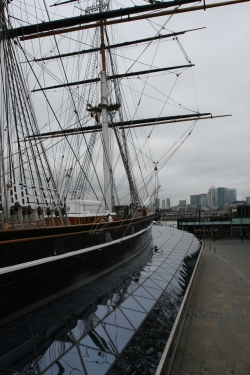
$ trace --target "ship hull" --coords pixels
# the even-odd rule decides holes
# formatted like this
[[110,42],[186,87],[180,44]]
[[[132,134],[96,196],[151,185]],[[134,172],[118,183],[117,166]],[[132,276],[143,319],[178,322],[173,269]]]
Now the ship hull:
[[37,237],[23,237],[32,232],[30,231],[15,233],[18,238],[12,240],[8,239],[9,233],[1,233],[1,244],[0,259],[2,267],[0,271],[0,300],[1,304],[0,319],[1,324],[5,324],[9,321],[17,318],[32,309],[37,307],[88,283],[121,265],[141,252],[149,245],[151,238],[151,229],[153,216],[126,221],[110,223],[112,225],[89,225],[63,228],[50,228],[36,231]]

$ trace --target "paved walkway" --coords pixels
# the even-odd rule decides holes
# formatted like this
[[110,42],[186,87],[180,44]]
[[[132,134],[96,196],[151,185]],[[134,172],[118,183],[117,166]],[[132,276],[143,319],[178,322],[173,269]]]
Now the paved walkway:
[[209,250],[209,245],[216,248],[216,254],[203,250],[201,258],[202,262],[186,320],[177,351],[171,375],[250,375],[250,240],[243,243],[238,240],[219,240],[215,242],[205,240],[205,249]]

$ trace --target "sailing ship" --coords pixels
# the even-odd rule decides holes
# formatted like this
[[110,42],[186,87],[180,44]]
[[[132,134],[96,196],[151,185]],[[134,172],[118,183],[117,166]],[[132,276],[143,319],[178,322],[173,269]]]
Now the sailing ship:
[[[151,101],[152,97],[145,89],[151,77],[157,82],[171,73],[177,79],[181,73],[193,66],[177,37],[189,31],[165,32],[165,27],[154,25],[154,34],[135,40],[122,40],[122,36],[116,29],[116,24],[126,24],[143,19],[165,16],[165,26],[174,13],[188,10],[184,6],[196,2],[192,0],[182,0],[163,2],[151,1],[147,4],[122,8],[108,0],[97,0],[92,3],[75,0],[58,1],[54,4],[44,0],[40,3],[31,0],[19,1],[0,0],[0,88],[1,92],[0,143],[0,283],[1,306],[0,319],[16,314],[84,284],[112,270],[142,252],[151,242],[151,229],[155,214],[152,202],[159,189],[158,174],[159,164],[146,156],[146,151],[151,133],[144,129],[152,129],[157,125],[211,118],[211,113],[201,113],[191,110],[184,112],[186,108],[173,101],[180,111],[175,115],[164,113],[165,106],[171,98],[165,94],[164,106],[153,116],[143,118],[140,104],[144,95]],[[176,41],[184,54],[187,63],[159,68],[155,59],[159,46],[170,40]],[[138,71],[134,69],[140,62],[139,57],[148,51],[152,45],[156,48],[150,64],[144,63],[147,69]],[[136,48],[140,50],[138,58],[132,60],[128,56],[128,50]],[[121,68],[121,53],[125,62]],[[138,139],[137,130],[141,132]],[[193,10],[200,7],[187,8]]]

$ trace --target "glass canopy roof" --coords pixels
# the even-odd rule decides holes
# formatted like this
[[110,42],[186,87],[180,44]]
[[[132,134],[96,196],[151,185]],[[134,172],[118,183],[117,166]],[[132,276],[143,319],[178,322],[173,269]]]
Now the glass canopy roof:
[[153,240],[150,246],[141,254],[113,272],[40,309],[33,312],[0,331],[0,374],[7,374],[86,375],[154,374],[159,362],[183,298],[200,251],[200,242],[191,234],[176,229],[163,226],[156,226],[152,228]]

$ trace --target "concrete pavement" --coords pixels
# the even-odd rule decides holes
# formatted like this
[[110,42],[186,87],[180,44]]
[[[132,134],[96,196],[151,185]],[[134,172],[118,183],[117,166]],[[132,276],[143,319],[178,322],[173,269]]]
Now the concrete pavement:
[[[229,240],[225,239],[214,242],[210,240],[204,240],[205,246],[201,258],[202,262],[179,344],[171,374],[172,375],[250,375],[250,241],[240,242],[240,239]],[[212,251],[208,251],[211,244]],[[212,252],[216,248],[216,255]]]

